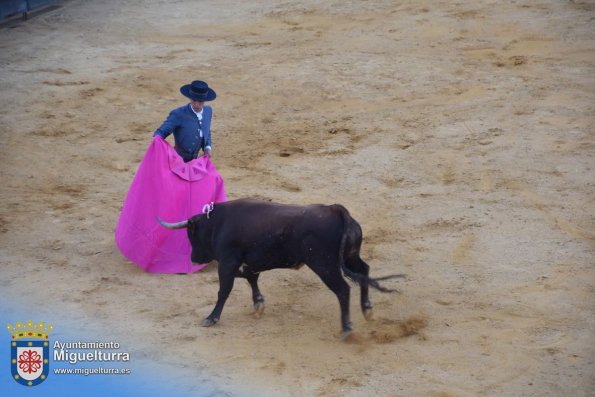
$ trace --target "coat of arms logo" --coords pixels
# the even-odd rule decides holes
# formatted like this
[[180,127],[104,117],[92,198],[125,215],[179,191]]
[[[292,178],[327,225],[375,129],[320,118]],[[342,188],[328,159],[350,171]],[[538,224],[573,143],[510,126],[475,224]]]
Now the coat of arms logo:
[[11,370],[13,379],[19,383],[26,386],[36,386],[45,380],[49,373],[49,334],[53,328],[51,324],[47,324],[40,322],[36,324],[31,321],[25,323],[17,322],[14,326],[8,323],[7,328],[12,337],[11,342]]

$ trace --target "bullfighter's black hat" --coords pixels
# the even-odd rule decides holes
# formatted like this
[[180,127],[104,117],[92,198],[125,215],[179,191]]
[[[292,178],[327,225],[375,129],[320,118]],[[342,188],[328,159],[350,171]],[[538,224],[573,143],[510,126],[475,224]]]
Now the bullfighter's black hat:
[[196,80],[191,83],[183,86],[180,88],[180,92],[185,96],[195,101],[213,101],[216,97],[216,92],[210,88],[206,82],[198,80]]

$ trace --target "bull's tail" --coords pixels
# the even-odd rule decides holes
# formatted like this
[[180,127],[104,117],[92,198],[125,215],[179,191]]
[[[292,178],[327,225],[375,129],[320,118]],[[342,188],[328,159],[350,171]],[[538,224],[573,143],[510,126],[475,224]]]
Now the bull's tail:
[[394,274],[376,278],[373,278],[366,276],[353,272],[346,267],[344,261],[341,264],[344,275],[351,280],[359,284],[366,283],[371,287],[377,290],[383,292],[388,293],[401,292],[396,289],[387,288],[380,285],[378,281],[386,280],[396,278],[404,278],[407,276],[404,274]]
[[339,209],[343,222],[343,232],[340,245],[339,254],[339,262],[344,275],[349,279],[359,284],[366,284],[371,287],[385,293],[400,292],[397,290],[384,287],[380,285],[379,281],[397,278],[405,278],[406,274],[395,274],[374,278],[354,272],[347,267],[345,259],[345,252],[348,235],[348,229],[351,217],[347,209],[340,205],[336,205]]

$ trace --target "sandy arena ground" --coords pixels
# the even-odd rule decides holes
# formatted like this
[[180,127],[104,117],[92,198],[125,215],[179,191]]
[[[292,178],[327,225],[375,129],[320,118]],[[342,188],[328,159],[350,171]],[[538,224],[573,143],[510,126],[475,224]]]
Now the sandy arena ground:
[[[57,9],[0,31],[0,101],[1,133],[0,282],[2,298],[96,319],[119,339],[130,338],[127,326],[138,327],[133,344],[148,357],[211,379],[230,395],[307,396],[580,396],[595,395],[595,163],[594,159],[595,49],[595,3],[587,1],[314,1],[72,0]],[[404,271],[408,279],[387,283],[400,289],[401,294],[372,293],[376,320],[366,323],[358,308],[359,289],[352,288],[352,317],[356,334],[350,344],[339,340],[339,309],[335,297],[308,269],[267,272],[260,279],[268,307],[262,319],[252,317],[249,284],[239,279],[216,328],[198,327],[215,302],[218,285],[216,264],[190,276],[146,274],[122,257],[113,241],[113,233],[126,192],[155,130],[171,109],[186,103],[178,88],[193,79],[205,79],[219,93],[214,107],[214,162],[225,179],[229,198],[256,197],[287,203],[342,203],[364,227],[363,255],[377,275]]]

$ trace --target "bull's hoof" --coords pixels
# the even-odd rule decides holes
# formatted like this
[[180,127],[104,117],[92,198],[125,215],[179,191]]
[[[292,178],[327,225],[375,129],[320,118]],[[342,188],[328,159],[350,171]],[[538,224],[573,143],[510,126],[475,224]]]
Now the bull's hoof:
[[373,319],[374,313],[372,308],[368,308],[363,311],[364,318],[369,321]]
[[209,327],[214,325],[217,323],[218,319],[205,318],[201,323],[201,326],[204,327]]
[[264,312],[265,307],[264,302],[265,301],[256,301],[258,302],[254,303],[254,311],[253,313],[256,318],[259,318]]
[[349,331],[346,335],[342,337],[342,341],[343,343],[360,345],[365,345],[366,341],[363,337],[356,332],[353,332]]
[[342,341],[346,342],[350,342],[351,340],[352,334],[352,330],[350,329],[346,329],[348,330],[343,330],[341,333],[341,337]]

